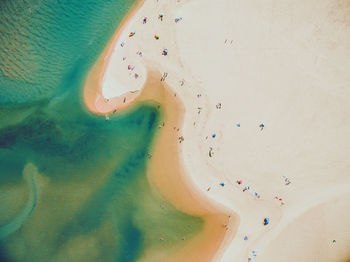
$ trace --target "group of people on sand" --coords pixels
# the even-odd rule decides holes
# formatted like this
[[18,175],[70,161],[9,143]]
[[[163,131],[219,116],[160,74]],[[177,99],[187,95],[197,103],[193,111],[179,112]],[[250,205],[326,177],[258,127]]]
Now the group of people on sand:
[[[163,56],[167,56],[168,54],[168,49],[166,48],[164,49],[163,49],[161,53]],[[131,71],[134,71],[135,68],[136,67],[130,64],[126,67]],[[133,31],[128,34],[129,38],[133,37],[136,35],[136,31]],[[157,18],[161,21],[163,21],[164,15],[165,14],[159,14]],[[142,19],[142,22],[143,24],[147,24],[148,20],[147,16]],[[182,17],[178,17],[176,18],[175,19],[175,23],[180,23],[178,22],[182,21]],[[137,51],[136,54],[141,57],[143,56],[143,55],[142,51]],[[137,73],[135,73],[134,76],[135,79],[137,79],[141,76]],[[155,34],[154,37],[157,40],[161,39],[159,38],[161,37],[157,34]],[[122,41],[120,45],[122,47],[124,47],[126,43],[124,42],[126,41]],[[164,81],[166,77],[166,76],[163,76],[161,81]],[[127,58],[128,57],[123,57],[123,60],[124,62]]]
[[[237,180],[236,182],[242,189],[242,193],[246,192],[251,191],[251,186],[243,184],[243,180]],[[250,261],[257,256],[257,250],[253,250],[251,255],[249,256],[248,261]],[[209,157],[214,157],[214,151],[213,147],[209,147],[209,151],[208,153]],[[169,73],[165,72],[161,77],[160,81],[165,81]],[[253,198],[259,199],[262,197],[256,192],[252,193]],[[283,205],[285,204],[281,197],[275,195],[275,199],[279,201]],[[286,186],[291,183],[289,179],[284,176],[283,178]],[[166,56],[168,55],[168,49],[163,49],[161,55]],[[184,137],[182,135],[177,137],[180,144],[184,141]],[[157,18],[161,21],[165,20],[164,19],[164,14],[159,14]],[[215,105],[217,109],[222,109],[222,104],[223,103],[219,102]],[[269,218],[264,218],[263,223],[265,226],[269,224]],[[143,24],[147,24],[149,18],[145,17],[141,20]],[[177,23],[182,22],[182,17],[178,17],[173,20]],[[263,131],[265,127],[264,122],[259,125],[259,130]],[[155,33],[154,38],[156,40],[160,40],[160,35]],[[128,65],[128,70],[133,71],[135,67],[132,65]],[[135,53],[141,57],[143,54],[140,50]],[[136,32],[130,32],[129,37],[135,36]],[[225,182],[221,182],[219,186],[223,187],[227,184]],[[198,114],[200,114],[202,109],[201,107],[198,107]],[[149,153],[147,156],[149,159],[152,158],[152,154]],[[179,81],[182,87],[184,84],[184,80]],[[201,98],[202,94],[197,94],[197,98]],[[126,42],[122,42],[121,45],[123,48]],[[206,191],[210,191],[212,187],[208,187]],[[248,240],[248,236],[245,236],[244,239],[246,241]],[[215,132],[211,137],[216,138]],[[228,225],[224,225],[227,231],[228,229]],[[165,240],[164,238],[160,238],[161,242]],[[239,127],[241,126],[239,122],[236,126]],[[140,76],[135,74],[136,79]],[[179,131],[178,127],[173,129]],[[126,61],[126,56],[122,59]],[[233,40],[229,41],[232,45]],[[229,42],[225,39],[225,43]],[[164,126],[164,122],[161,126],[162,127]]]
[[[255,198],[260,199],[261,195],[256,192],[255,192],[251,195]],[[248,185],[246,185],[244,186],[242,191],[245,192],[249,190],[250,190],[250,186]],[[242,185],[243,187],[243,182],[242,180],[238,180],[235,182],[239,185]]]
[[[242,180],[237,180],[236,183],[240,186],[242,186],[242,192],[250,191],[251,187],[248,185],[244,185]],[[275,199],[279,202],[281,206],[284,206],[285,204],[284,200],[281,197],[276,195],[274,198]],[[251,255],[249,256],[248,261],[250,261],[255,258],[256,258],[257,254],[257,250],[253,250]],[[269,217],[265,217],[262,222],[263,226],[268,226],[270,223],[270,219]],[[282,176],[284,182],[287,186],[291,184],[291,182],[289,178],[285,176]],[[209,149],[209,157],[213,157],[214,155],[214,150],[212,146],[210,146]],[[258,199],[262,198],[261,197],[257,192],[254,192],[251,194],[253,198]],[[263,131],[265,127],[265,123],[261,123],[257,127],[261,130],[259,131]],[[222,104],[223,103],[219,102],[215,105],[216,109],[222,109]],[[219,184],[221,188],[222,187],[226,186],[226,182],[220,182]],[[241,127],[241,123],[237,123],[236,125],[237,127]],[[248,240],[248,236],[244,236],[244,240],[246,241]],[[212,187],[211,186],[207,188],[207,191],[210,191]],[[216,138],[216,134],[212,134],[212,138]],[[200,98],[202,94],[198,94],[197,97]],[[227,231],[228,227],[229,226],[225,225],[224,225]],[[198,113],[199,115],[200,111],[199,109]],[[208,136],[206,136],[206,139],[208,139]]]

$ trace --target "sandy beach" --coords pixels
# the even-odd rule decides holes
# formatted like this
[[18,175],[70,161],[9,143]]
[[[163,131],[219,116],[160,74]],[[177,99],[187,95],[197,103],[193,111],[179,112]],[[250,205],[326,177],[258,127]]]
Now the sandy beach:
[[[87,79],[84,96],[88,109],[96,113],[107,114],[138,102],[152,100],[165,106],[165,124],[155,142],[149,177],[152,184],[179,209],[205,218],[207,226],[203,232],[170,261],[347,261],[350,256],[349,212],[350,158],[350,90],[348,86],[350,79],[350,36],[349,3],[340,0],[282,2],[271,0],[266,2],[218,0],[214,3],[208,0],[166,1],[144,0],[129,14]],[[265,217],[269,219],[269,225],[263,225]],[[166,48],[167,56],[161,54]],[[159,261],[164,261],[160,254]]]
[[[130,20],[134,17],[136,13],[142,6],[144,2],[143,0],[138,0],[130,10],[121,23],[120,26],[111,39],[93,67],[90,71],[85,82],[83,93],[83,96],[85,104],[90,111],[99,114],[105,114],[113,112],[115,110],[123,109],[132,101],[138,96],[137,92],[128,91],[122,92],[118,91],[114,97],[107,97],[103,95],[103,86],[106,70],[108,73],[108,66],[115,49],[121,37],[126,30]],[[126,99],[128,103],[126,105]]]
[[[130,74],[125,74],[125,65],[123,56],[129,54],[133,42],[137,44],[136,40],[130,43],[126,40],[135,23],[134,19],[148,4],[141,2],[131,10],[95,65],[88,75],[84,89],[84,100],[89,110],[98,114],[110,115],[117,113],[121,110],[125,110],[138,103],[150,102],[161,105],[164,115],[164,125],[159,132],[152,153],[152,158],[148,173],[149,182],[178,209],[188,214],[201,217],[204,221],[204,229],[193,239],[186,241],[180,247],[155,253],[151,251],[141,256],[140,261],[191,261],[212,261],[223,244],[228,232],[234,232],[237,228],[238,217],[233,212],[209,199],[204,193],[197,189],[192,181],[188,179],[183,163],[180,140],[185,110],[181,100],[177,98],[172,89],[162,80],[165,76],[149,63],[134,62],[141,70],[137,68],[138,72],[142,71],[141,80],[137,82],[135,78],[130,78]],[[124,82],[129,89],[118,90],[118,83]],[[124,72],[119,78],[117,72]],[[125,46],[121,48],[120,43],[124,42]],[[115,92],[116,96],[107,95]],[[152,8],[151,4],[148,8]]]

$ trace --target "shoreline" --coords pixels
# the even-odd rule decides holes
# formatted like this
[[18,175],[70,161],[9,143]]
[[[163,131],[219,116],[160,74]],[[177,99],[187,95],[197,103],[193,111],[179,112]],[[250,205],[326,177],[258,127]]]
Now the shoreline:
[[204,220],[204,229],[195,236],[188,245],[184,246],[182,251],[177,250],[172,253],[171,259],[167,259],[168,255],[163,257],[155,261],[212,261],[224,244],[224,241],[227,235],[233,235],[237,229],[239,222],[239,218],[222,207],[217,205],[198,190],[196,186],[184,169],[181,151],[178,140],[179,133],[175,127],[181,130],[185,112],[182,102],[174,96],[170,88],[159,81],[160,74],[148,72],[149,77],[140,96],[135,101],[135,103],[143,101],[153,101],[160,104],[164,111],[164,125],[156,136],[154,144],[152,148],[152,159],[148,171],[148,177],[150,184],[154,186],[167,200],[179,210],[188,214],[200,217]]
[[[148,180],[169,202],[182,212],[201,217],[204,222],[204,229],[197,234],[181,251],[177,250],[171,251],[171,259],[168,253],[161,255],[157,261],[192,261],[196,260],[206,262],[212,261],[217,256],[223,255],[218,251],[228,244],[226,240],[231,240],[239,224],[239,217],[225,208],[207,197],[197,189],[195,184],[184,169],[181,150],[178,144],[177,133],[171,128],[172,124],[181,130],[184,119],[184,107],[181,101],[173,96],[169,90],[169,87],[160,82],[161,75],[147,70],[146,82],[140,92],[132,93],[127,97],[128,103],[121,104],[124,96],[117,97],[107,100],[102,97],[102,82],[108,63],[119,37],[129,22],[143,5],[145,1],[140,1],[132,8],[95,64],[89,73],[84,86],[84,101],[89,111],[98,114],[108,114],[129,107],[138,102],[151,101],[161,104],[164,110],[164,122],[168,123],[156,135],[152,151],[153,156],[148,171]],[[165,177],[164,170],[171,170]]]
[[[83,89],[83,99],[86,106],[89,111],[96,114],[107,114],[113,112],[114,110],[118,110],[126,108],[139,94],[139,92],[130,92],[122,96],[114,98],[108,99],[104,99],[102,92],[103,84],[103,78],[109,62],[120,36],[130,21],[143,5],[146,0],[137,0],[131,8],[123,19],[102,53],[97,60],[89,72],[85,81]],[[125,96],[128,101],[128,103],[123,102]]]

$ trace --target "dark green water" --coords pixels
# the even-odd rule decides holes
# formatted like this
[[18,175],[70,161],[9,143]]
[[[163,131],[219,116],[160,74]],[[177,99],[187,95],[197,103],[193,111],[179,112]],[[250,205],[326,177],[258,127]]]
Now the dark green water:
[[155,104],[140,104],[128,112],[111,117],[110,121],[87,112],[81,100],[82,87],[87,73],[133,2],[129,0],[75,0],[65,1],[41,0],[13,1],[1,0],[0,6],[0,261],[117,261],[126,262],[139,260],[145,252],[155,254],[184,244],[182,238],[189,239],[202,228],[202,220],[182,213],[173,208],[167,201],[150,187],[146,177],[148,161],[147,155],[156,135],[157,127],[162,117],[161,110]]

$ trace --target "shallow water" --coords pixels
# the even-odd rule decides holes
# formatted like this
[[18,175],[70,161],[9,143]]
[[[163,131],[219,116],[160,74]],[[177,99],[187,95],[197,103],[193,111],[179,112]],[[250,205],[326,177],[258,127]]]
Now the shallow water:
[[0,261],[136,261],[148,250],[157,253],[178,246],[196,234],[203,226],[202,220],[177,211],[149,185],[146,175],[149,162],[147,155],[155,138],[158,124],[163,116],[155,104],[141,104],[123,114],[115,114],[109,121],[86,111],[81,99],[82,88],[87,72],[103,49],[133,1],[129,0],[63,1],[23,0],[23,1],[0,1],[0,210]]

